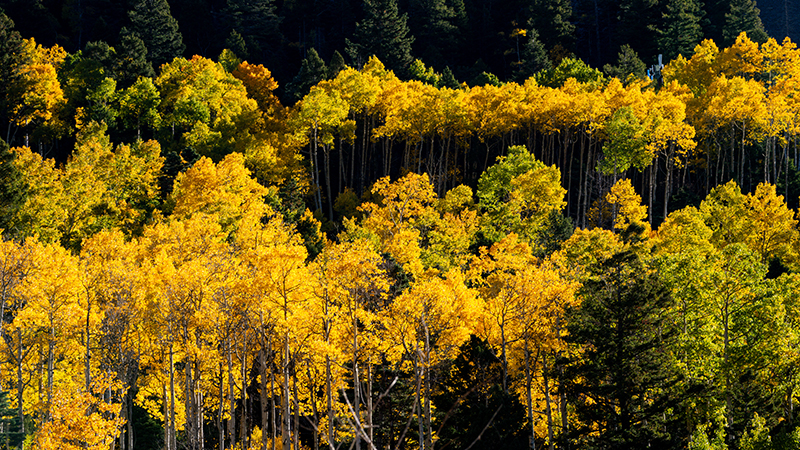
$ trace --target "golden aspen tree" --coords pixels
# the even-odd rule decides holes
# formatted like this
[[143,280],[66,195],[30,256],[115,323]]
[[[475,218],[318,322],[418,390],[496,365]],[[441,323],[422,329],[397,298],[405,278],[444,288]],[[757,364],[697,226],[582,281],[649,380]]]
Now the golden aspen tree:
[[50,420],[56,392],[63,389],[70,391],[84,386],[84,367],[85,343],[81,336],[85,319],[82,303],[86,302],[81,284],[77,258],[56,244],[31,244],[31,271],[21,284],[17,294],[21,305],[8,330],[9,335],[18,338],[16,343],[18,383],[22,384],[22,379],[34,379],[28,386],[21,386],[22,397],[18,399],[27,415],[36,413],[42,424]]
[[[275,378],[279,387],[280,409],[281,422],[273,430],[273,438],[278,438],[277,429],[280,429],[280,438],[283,450],[288,450],[292,444],[296,447],[299,440],[298,429],[301,406],[293,392],[297,392],[297,375],[296,368],[312,333],[308,328],[313,321],[312,310],[308,305],[311,298],[311,276],[306,265],[307,252],[298,235],[277,219],[273,219],[265,225],[256,225],[252,231],[246,234],[247,238],[239,242],[242,263],[250,281],[248,291],[254,302],[254,313],[258,316],[259,330],[264,340],[268,341],[267,347],[274,349],[273,358],[278,370]],[[262,390],[266,383],[262,378]]]
[[[329,217],[333,218],[333,202],[331,186],[330,159],[330,150],[334,142],[334,134],[337,130],[353,128],[348,126],[355,123],[347,119],[349,107],[336,90],[331,89],[330,83],[324,82],[316,86],[302,99],[296,107],[297,113],[293,118],[297,124],[294,128],[301,134],[308,136],[310,149],[309,153],[312,167],[312,180],[316,188],[316,209],[323,211],[322,196],[323,184],[321,178],[321,174],[325,176],[325,186],[329,213]],[[320,164],[318,152],[322,147],[324,161]],[[319,171],[322,164],[323,171]]]
[[[86,350],[85,370],[89,370],[88,385],[93,386],[99,376],[103,378],[105,373],[113,375],[117,381],[107,387],[105,392],[107,400],[120,403],[119,417],[125,421],[125,427],[119,439],[120,448],[130,450],[134,443],[132,419],[133,409],[133,392],[136,387],[136,371],[132,370],[140,365],[141,335],[147,331],[143,326],[145,310],[144,306],[145,294],[143,275],[137,258],[139,243],[128,241],[121,230],[99,232],[84,242],[80,253],[81,278],[87,301],[85,336],[85,341],[91,345]],[[92,322],[93,315],[99,315],[101,320]]]
[[[316,333],[318,341],[314,358],[321,362],[325,384],[325,409],[327,416],[323,422],[328,446],[340,441],[336,433],[347,425],[351,423],[353,439],[372,442],[374,438],[372,428],[373,396],[371,391],[373,367],[380,362],[377,313],[382,305],[389,286],[382,259],[366,240],[337,244],[329,243],[311,265],[310,270],[314,275],[313,289],[314,309],[323,319],[321,328]],[[353,387],[353,397],[346,400],[347,405],[340,404],[340,393],[348,386],[347,371]],[[350,407],[356,416],[348,419]],[[322,419],[321,415],[315,411],[315,415]],[[365,416],[361,414],[363,404]]]
[[67,211],[62,207],[64,194],[60,170],[55,167],[55,161],[51,159],[44,159],[38,153],[34,153],[29,147],[20,147],[12,149],[15,154],[15,164],[21,171],[28,184],[28,194],[23,205],[18,211],[15,221],[21,235],[25,237],[36,236],[44,242],[55,242],[61,239],[63,225],[67,217]]
[[[687,122],[686,109],[686,102],[690,95],[686,89],[674,81],[665,85],[650,99],[646,117],[643,122],[647,138],[647,149],[652,155],[665,157],[666,163],[666,173],[663,216],[667,217],[669,199],[674,181],[673,174],[675,166],[679,168],[683,166],[688,155],[696,147],[695,136],[695,128]],[[650,224],[652,223],[653,207],[653,198],[655,194],[655,164],[651,165],[648,199]]]
[[435,388],[433,374],[442,363],[454,357],[458,349],[471,335],[482,310],[475,291],[466,287],[464,275],[458,270],[454,269],[440,277],[434,276],[418,280],[407,290],[394,300],[383,317],[383,339],[387,346],[387,360],[396,363],[402,362],[411,369],[414,375],[415,390],[413,410],[418,422],[420,449],[432,449],[437,438],[432,427],[431,395]]
[[[61,121],[59,114],[66,102],[63,90],[57,76],[57,71],[67,55],[64,49],[57,45],[50,48],[45,48],[38,44],[32,38],[24,40],[23,50],[27,55],[28,62],[18,69],[21,75],[17,84],[10,86],[11,95],[15,98],[15,103],[10,112],[10,118],[12,123],[19,127],[28,127],[33,126],[34,137],[38,139],[41,151],[43,142],[59,137],[65,130],[66,126]],[[31,131],[26,131],[26,137],[25,146],[29,145],[28,133]]]
[[647,219],[647,206],[641,204],[641,198],[635,191],[629,179],[625,178],[618,181],[605,196],[602,202],[597,200],[589,212],[590,223],[595,227],[606,227],[623,232],[631,225],[641,226],[644,233],[648,233],[650,229]]
[[261,115],[255,100],[248,98],[247,91],[242,82],[229,73],[219,64],[199,56],[195,56],[190,61],[179,57],[163,66],[160,74],[155,80],[155,85],[161,94],[160,112],[162,119],[162,126],[172,132],[173,137],[180,138],[202,156],[207,156],[219,161],[226,154],[233,152],[248,153],[248,146],[254,145],[254,134],[259,128]]
[[248,232],[265,216],[272,212],[265,202],[265,197],[274,194],[252,178],[251,173],[245,166],[245,157],[239,153],[233,153],[224,157],[219,163],[215,164],[208,158],[201,158],[189,170],[176,176],[171,197],[173,203],[172,214],[179,219],[188,218],[195,214],[205,214],[217,217],[222,228],[226,233]]
[[[190,447],[196,448],[203,442],[202,431],[203,404],[201,387],[215,361],[204,357],[207,350],[216,348],[212,326],[205,317],[214,314],[210,298],[219,279],[227,247],[225,243],[226,235],[219,224],[219,218],[200,213],[185,220],[159,224],[146,230],[140,242],[141,254],[148,255],[142,267],[146,277],[148,302],[146,315],[153,349],[143,364],[150,364],[154,370],[148,372],[149,380],[144,380],[136,399],[143,404],[150,398],[163,398],[163,414],[165,427],[165,446],[172,450],[176,444],[176,431],[185,428]],[[176,363],[181,363],[183,374],[176,371]]]

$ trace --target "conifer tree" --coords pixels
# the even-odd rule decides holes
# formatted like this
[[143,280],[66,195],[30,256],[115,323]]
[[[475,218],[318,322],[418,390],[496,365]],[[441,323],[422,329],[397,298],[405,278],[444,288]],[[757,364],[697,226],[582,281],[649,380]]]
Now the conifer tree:
[[312,86],[327,78],[328,72],[325,63],[314,48],[311,48],[303,61],[299,72],[287,86],[287,91],[295,101],[302,99],[308,93]]
[[[274,52],[282,38],[279,28],[282,19],[276,14],[273,0],[228,0],[224,12],[228,19],[230,26],[243,37],[247,45],[248,51],[254,57],[258,55],[263,58]],[[246,56],[238,55],[243,58]]]
[[408,16],[399,12],[396,0],[364,0],[365,19],[357,23],[353,41],[347,40],[347,52],[358,67],[365,64],[370,56],[376,56],[387,68],[403,75],[413,59],[411,55],[411,45],[414,41],[407,24]]
[[646,71],[646,66],[635,51],[629,45],[625,44],[620,49],[618,56],[617,64],[613,66],[607,63],[602,70],[610,77],[615,77],[625,82],[629,76],[640,79],[645,77]]
[[753,41],[759,43],[765,42],[768,38],[760,17],[760,10],[757,8],[755,0],[732,0],[728,11],[725,15],[725,20],[723,30],[723,44],[726,46],[733,44],[737,37],[742,32],[746,32],[749,38]]
[[[15,85],[19,77],[19,67],[21,64],[23,41],[19,33],[14,28],[14,22],[0,8],[0,119],[5,126],[7,119],[8,109],[12,107],[9,103],[9,87]],[[7,141],[9,136],[4,136]]]
[[443,0],[411,0],[410,5],[410,26],[414,32],[416,53],[421,55],[424,60],[432,62],[436,61],[441,63],[452,60],[462,36],[458,25],[463,19],[457,15],[457,11]]
[[[672,319],[666,314],[673,300],[656,274],[634,250],[626,249],[596,264],[582,290],[583,303],[567,312],[567,342],[584,347],[583,356],[571,358],[566,367],[567,390],[582,424],[576,431],[578,439],[576,448],[639,448],[643,447],[668,448],[670,436],[665,423],[667,404],[678,380],[677,367],[669,349],[676,337]],[[626,234],[636,235],[638,231],[629,229]]]
[[13,232],[12,228],[14,216],[25,201],[27,187],[22,174],[14,163],[15,157],[4,140],[0,139],[0,229],[4,230],[4,233]]
[[552,68],[551,64],[546,51],[544,44],[540,38],[538,31],[534,27],[526,32],[527,39],[522,49],[522,60],[517,70],[516,78],[521,82],[536,73],[544,70]]
[[658,51],[664,55],[665,61],[669,61],[680,55],[690,57],[696,45],[702,40],[703,36],[701,21],[705,14],[698,0],[668,0],[659,25],[656,27]]
[[237,57],[246,59],[249,55],[247,48],[246,42],[243,36],[234,29],[233,29],[228,37],[225,42],[226,48],[230,49]]
[[460,89],[461,87],[460,83],[458,82],[449,66],[445,66],[439,81],[439,87],[446,87],[452,89]]
[[123,27],[120,33],[120,38],[119,51],[117,52],[116,77],[119,83],[120,88],[128,87],[134,84],[139,77],[152,77],[156,75],[152,64],[147,58],[148,50],[143,40],[134,33]]
[[344,59],[341,53],[337,49],[333,54],[327,69],[327,78],[332,79],[336,77],[339,73],[346,68],[346,64]]
[[531,5],[529,27],[537,30],[538,37],[546,49],[550,49],[559,46],[567,50],[572,49],[574,41],[575,27],[570,21],[573,13],[572,4],[571,0],[532,0]]
[[169,5],[166,0],[139,0],[129,14],[132,26],[132,31],[144,42],[148,52],[148,60],[157,66],[170,61],[174,58],[182,55],[185,49],[178,27],[177,21],[171,14]]

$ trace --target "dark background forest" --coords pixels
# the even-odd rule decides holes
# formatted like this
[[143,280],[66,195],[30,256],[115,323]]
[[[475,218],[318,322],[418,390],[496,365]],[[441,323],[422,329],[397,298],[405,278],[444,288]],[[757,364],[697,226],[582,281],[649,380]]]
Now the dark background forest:
[[[88,42],[99,41],[118,47],[126,30],[142,33],[145,43],[168,40],[174,44],[174,56],[199,55],[215,59],[226,46],[251,63],[265,64],[282,87],[281,96],[285,103],[301,96],[286,91],[312,47],[326,63],[339,51],[346,64],[358,67],[360,62],[353,58],[352,48],[367,44],[389,68],[401,75],[412,58],[418,58],[438,72],[449,66],[458,80],[472,85],[483,71],[495,75],[501,80],[523,79],[532,74],[520,69],[534,29],[551,62],[558,63],[561,57],[573,54],[595,68],[616,62],[621,45],[629,44],[647,66],[657,63],[657,54],[664,54],[665,62],[680,53],[688,57],[696,44],[707,37],[721,46],[729,46],[740,31],[747,31],[755,41],[764,41],[751,33],[759,28],[758,12],[765,32],[779,41],[788,36],[796,42],[800,31],[796,18],[800,12],[799,0],[710,0],[704,3],[697,0],[370,0],[170,0],[169,12],[177,21],[178,35],[152,36],[158,28],[141,26],[154,18],[136,18],[137,10],[156,15],[163,0],[2,0],[0,4],[23,37],[33,37],[43,46],[62,45],[70,54],[83,49]],[[396,39],[394,49],[401,53],[408,38],[413,38],[407,55],[398,56],[397,64],[385,59],[377,47],[382,40]],[[399,11],[376,19],[375,26],[382,30],[379,39],[359,40],[369,36],[367,13],[372,8]],[[407,14],[406,26],[389,25]]]

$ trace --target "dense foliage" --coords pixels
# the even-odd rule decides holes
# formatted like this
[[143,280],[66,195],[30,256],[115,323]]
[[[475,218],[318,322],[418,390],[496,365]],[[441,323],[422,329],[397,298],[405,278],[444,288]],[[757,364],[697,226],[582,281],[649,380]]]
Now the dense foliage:
[[[421,40],[436,58],[465,45],[454,31],[476,16],[473,2],[409,1],[412,19],[392,0],[372,0],[330,65],[310,48],[287,90],[299,100],[289,108],[278,98],[279,84],[262,62],[280,56],[283,24],[272,1],[227,1],[212,18],[226,24],[226,46],[216,59],[180,56],[202,39],[187,40],[165,0],[137,0],[127,10],[112,2],[67,2],[63,8],[72,30],[65,39],[80,52],[22,37],[8,17],[0,13],[0,113],[4,126],[0,161],[0,446],[38,448],[340,448],[674,448],[787,449],[800,447],[800,429],[794,415],[800,360],[800,231],[797,218],[800,52],[791,40],[769,40],[750,15],[755,2],[737,0],[711,29],[727,47],[671,39],[705,22],[686,20],[656,29],[660,46],[672,42],[674,58],[648,78],[634,48],[626,45],[602,73],[569,54],[569,37],[583,29],[570,18],[570,2],[532,1],[531,11],[547,11],[552,19],[531,16],[529,31],[515,30],[519,53],[513,81],[503,82],[490,71],[475,74],[480,83],[459,84],[453,72],[409,57]],[[688,1],[665,2],[667,14],[656,15],[657,2],[618,2],[614,21],[653,30],[644,18],[701,16],[699,3]],[[79,41],[119,28],[120,45]],[[378,42],[380,28],[398,30],[385,42]],[[348,67],[343,53],[361,63]]]

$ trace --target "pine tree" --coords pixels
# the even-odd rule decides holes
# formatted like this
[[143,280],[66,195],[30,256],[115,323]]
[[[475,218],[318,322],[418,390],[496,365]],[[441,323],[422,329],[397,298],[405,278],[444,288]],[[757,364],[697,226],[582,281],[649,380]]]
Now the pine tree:
[[344,59],[341,53],[337,49],[333,54],[327,69],[327,78],[332,79],[337,76],[339,72],[346,68],[346,64]]
[[551,49],[557,46],[567,50],[572,49],[574,42],[575,25],[570,22],[573,13],[571,0],[532,0],[531,5],[529,27],[537,30],[538,37],[542,42],[545,49]]
[[0,391],[0,448],[9,449],[17,448],[24,440],[25,434],[22,430],[21,420],[16,411],[9,403],[8,398],[9,391]]
[[147,58],[148,51],[144,41],[135,34],[123,27],[120,33],[120,41],[115,70],[118,83],[118,88],[122,89],[133,85],[139,77],[152,77],[156,75],[152,64]]
[[[4,140],[0,139],[0,228],[5,233],[12,232],[14,217],[25,201],[27,188],[23,175],[14,163],[15,157]],[[0,406],[3,404],[0,399]]]
[[247,48],[246,42],[243,36],[234,29],[233,29],[228,37],[225,42],[226,48],[230,50],[238,57],[243,59],[247,59],[249,55]]
[[613,66],[607,63],[602,70],[610,77],[615,77],[624,82],[631,76],[641,79],[645,77],[646,73],[646,67],[644,63],[637,54],[629,45],[625,44],[619,49],[617,64]]
[[660,24],[656,27],[658,51],[665,56],[665,61],[669,61],[680,55],[689,58],[695,47],[703,39],[703,33],[701,23],[704,13],[698,0],[668,0]]
[[745,32],[752,41],[760,43],[766,42],[768,38],[760,18],[760,10],[757,8],[755,0],[732,0],[728,11],[725,15],[725,23],[723,29],[723,45],[727,47],[733,44],[740,33]]
[[457,11],[443,0],[411,0],[410,5],[410,25],[415,37],[414,46],[417,54],[421,55],[425,61],[438,62],[440,67],[453,59],[459,45],[461,34],[458,24],[460,19],[457,15]]
[[[22,48],[23,42],[19,33],[14,28],[14,23],[0,8],[0,120],[3,120],[2,124],[5,125],[8,120],[8,110],[12,105],[9,104],[9,87],[17,83],[19,76],[18,68],[22,63]],[[10,136],[5,136],[6,141]]]
[[407,14],[399,14],[396,0],[364,0],[364,7],[365,17],[361,22],[357,23],[353,41],[347,40],[347,52],[358,67],[366,63],[369,57],[374,55],[389,69],[403,75],[413,59],[411,55],[411,46],[414,41],[414,37],[410,33],[407,23]]
[[449,66],[445,66],[439,81],[439,87],[446,87],[452,89],[460,89],[461,87],[460,83],[458,82]]
[[[672,299],[654,271],[632,250],[626,249],[597,264],[590,270],[591,276],[584,284],[582,291],[583,303],[567,312],[567,341],[584,349],[583,355],[566,361],[565,375],[567,391],[584,428],[575,430],[579,440],[576,448],[630,449],[647,447],[668,448],[669,437],[665,422],[668,401],[676,401],[673,388],[678,380],[677,369],[669,348],[676,338],[674,327],[668,314]],[[626,230],[632,234],[639,234],[634,230]]]
[[185,49],[176,19],[171,15],[169,5],[166,0],[139,0],[129,14],[132,26],[132,30],[144,43],[148,52],[148,60],[157,66],[170,61],[174,58],[182,55]]
[[279,29],[281,18],[276,14],[273,0],[228,0],[224,12],[231,28],[240,33],[247,45],[248,51],[252,56],[267,59],[281,43],[282,35]]
[[302,99],[308,93],[312,86],[327,78],[328,72],[325,63],[320,57],[315,49],[311,47],[306,57],[302,62],[301,67],[299,72],[290,83],[286,87],[287,91],[295,101]]
[[544,45],[540,38],[537,29],[531,28],[526,34],[527,39],[522,49],[522,61],[518,68],[516,75],[517,80],[521,82],[530,77],[534,74],[543,70],[552,68],[551,64]]

